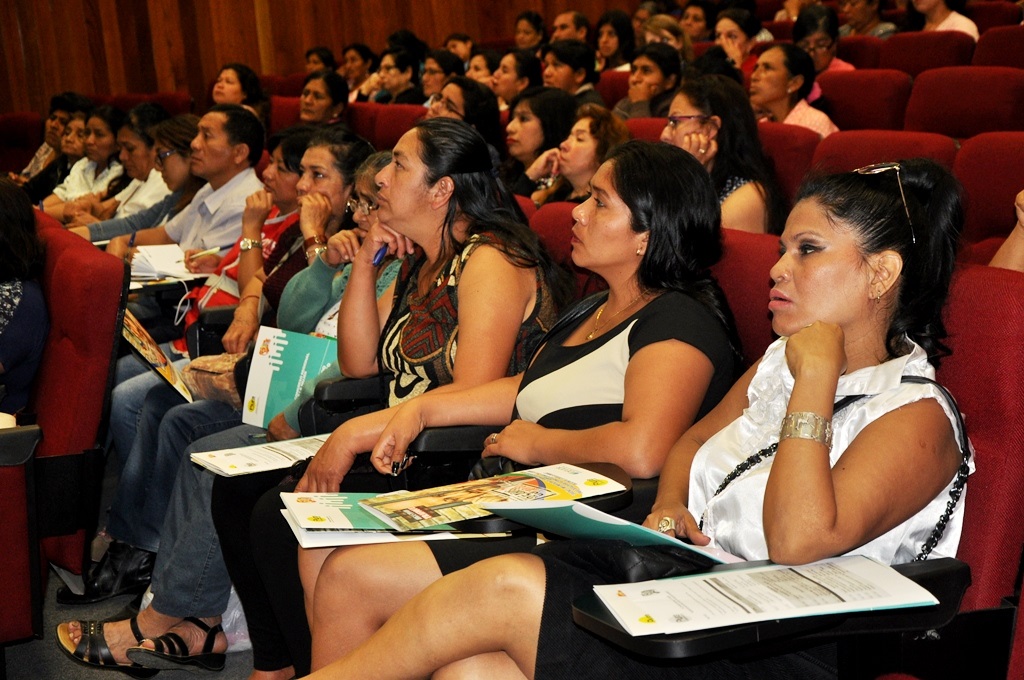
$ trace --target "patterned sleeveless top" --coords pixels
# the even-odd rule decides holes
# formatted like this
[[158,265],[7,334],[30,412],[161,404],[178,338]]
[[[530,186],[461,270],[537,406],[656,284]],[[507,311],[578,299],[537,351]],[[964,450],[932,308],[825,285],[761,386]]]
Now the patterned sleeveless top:
[[[421,297],[417,290],[418,274],[425,261],[422,255],[405,258],[397,280],[393,308],[382,332],[378,359],[384,373],[393,376],[388,387],[388,406],[401,403],[430,389],[452,382],[458,335],[458,285],[465,264],[479,245],[496,243],[493,234],[483,233],[471,237],[443,268],[427,294]],[[536,347],[557,316],[551,296],[540,269],[535,268],[535,277],[537,288],[536,301],[530,315],[520,326],[506,375],[513,375],[524,371]]]

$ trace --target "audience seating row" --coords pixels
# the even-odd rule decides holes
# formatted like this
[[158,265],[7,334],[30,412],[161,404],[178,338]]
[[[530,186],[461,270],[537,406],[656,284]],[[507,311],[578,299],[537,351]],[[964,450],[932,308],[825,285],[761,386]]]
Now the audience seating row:
[[127,265],[63,229],[58,222],[36,211],[37,230],[47,249],[42,284],[51,324],[31,401],[19,423],[34,416],[35,424],[0,431],[0,540],[5,548],[0,553],[0,644],[42,635],[42,601],[47,563],[52,563],[79,575],[86,564],[88,540],[96,530],[108,405],[129,277]]

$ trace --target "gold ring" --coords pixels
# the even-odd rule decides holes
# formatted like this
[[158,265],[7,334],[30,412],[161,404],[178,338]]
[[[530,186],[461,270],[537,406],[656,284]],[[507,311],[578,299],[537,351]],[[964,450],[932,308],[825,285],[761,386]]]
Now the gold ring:
[[490,436],[490,444],[494,445],[496,442],[497,434],[495,433]]
[[660,533],[675,532],[675,521],[673,518],[665,516],[660,519],[658,525],[658,530]]

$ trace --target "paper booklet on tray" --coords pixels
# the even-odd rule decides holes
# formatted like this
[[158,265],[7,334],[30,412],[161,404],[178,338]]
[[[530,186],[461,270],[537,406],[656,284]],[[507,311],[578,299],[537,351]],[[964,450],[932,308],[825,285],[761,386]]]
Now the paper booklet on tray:
[[411,540],[444,540],[466,538],[505,536],[507,534],[475,534],[453,533],[449,525],[440,525],[427,530],[404,533],[393,533],[389,525],[362,507],[359,501],[377,497],[375,493],[294,493],[282,492],[281,497],[285,507],[282,512],[302,548],[330,547]]
[[209,274],[189,272],[184,263],[185,254],[179,245],[174,243],[162,245],[139,246],[131,264],[131,278],[136,279],[160,279],[165,278],[184,279],[205,278]]
[[169,384],[188,402],[192,402],[192,396],[183,381],[180,373],[160,347],[136,318],[131,311],[126,309],[122,329],[122,336],[136,352],[140,359],[165,380]]
[[337,359],[337,341],[332,338],[282,330],[263,326],[259,331],[245,389],[242,419],[244,423],[267,428],[271,419],[280,412],[298,396],[307,380],[313,380]]
[[628,584],[594,585],[595,593],[628,633],[634,636],[678,633],[779,619],[840,613],[935,605],[939,602],[931,593],[886,565],[863,556],[841,556],[801,566],[772,565],[706,573]]
[[670,545],[700,553],[720,563],[743,562],[741,558],[720,549],[689,544],[671,536],[608,514],[585,504],[570,500],[541,502],[513,501],[501,503],[483,503],[484,507],[495,514],[527,526],[535,527],[545,532],[570,538],[589,539],[610,539],[621,540],[635,546]]
[[492,513],[483,507],[481,503],[517,500],[548,501],[584,498],[622,491],[624,487],[613,480],[588,470],[568,464],[557,464],[523,471],[408,493],[383,495],[360,502],[398,531],[413,531],[448,523],[488,516]]
[[266,471],[290,468],[295,462],[312,457],[321,447],[329,435],[323,434],[291,440],[272,442],[245,447],[239,447],[215,451],[198,452],[191,454],[191,461],[219,475],[228,477]]

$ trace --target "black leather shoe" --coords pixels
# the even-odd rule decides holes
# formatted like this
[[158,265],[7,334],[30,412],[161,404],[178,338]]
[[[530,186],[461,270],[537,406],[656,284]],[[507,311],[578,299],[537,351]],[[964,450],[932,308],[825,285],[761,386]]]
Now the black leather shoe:
[[79,596],[67,587],[60,588],[57,593],[57,602],[63,604],[91,604],[124,594],[144,592],[150,583],[156,554],[115,540],[109,547],[105,555],[93,570],[85,585],[85,592]]

